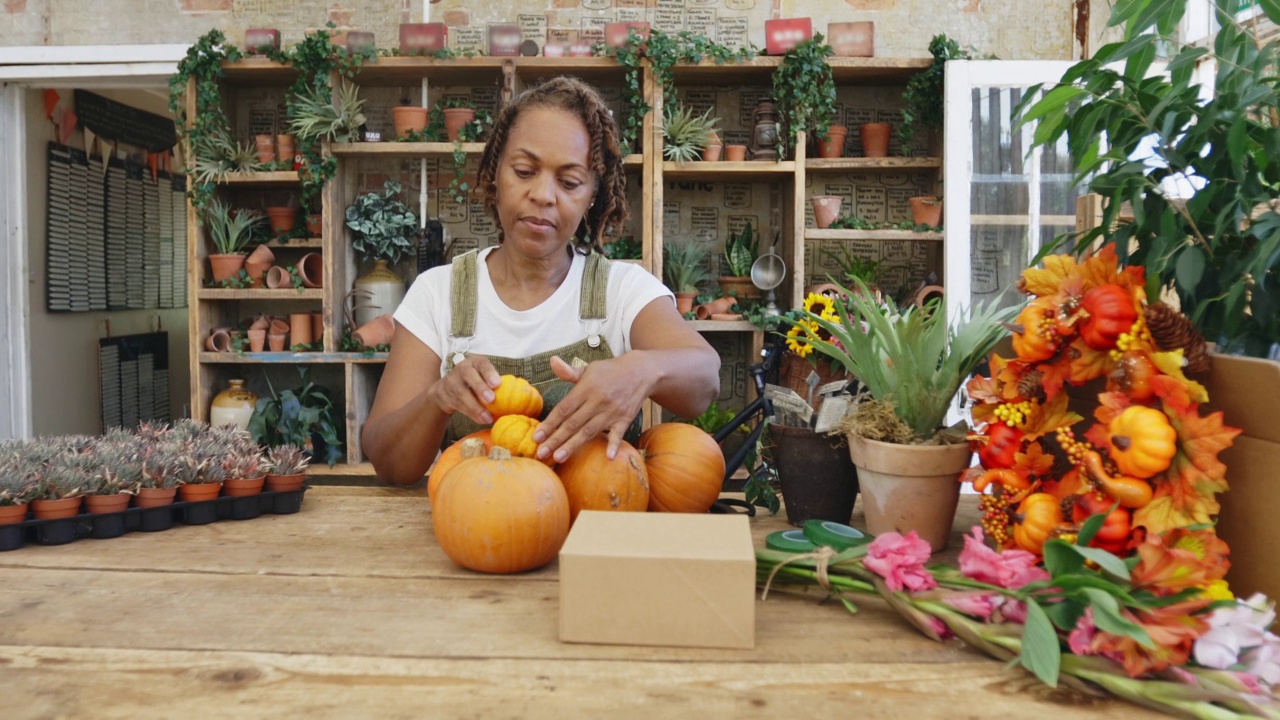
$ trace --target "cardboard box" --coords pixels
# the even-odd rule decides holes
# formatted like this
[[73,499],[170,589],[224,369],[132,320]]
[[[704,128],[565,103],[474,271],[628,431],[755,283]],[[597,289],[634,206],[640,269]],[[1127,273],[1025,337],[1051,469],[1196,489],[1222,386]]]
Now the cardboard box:
[[811,39],[813,35],[811,18],[791,18],[787,19],[765,20],[766,42],[766,51],[768,55],[783,55],[801,42]]
[[1211,400],[1201,411],[1222,410],[1225,425],[1243,429],[1231,446],[1218,456],[1227,467],[1228,492],[1219,495],[1221,508],[1216,531],[1229,544],[1231,567],[1227,576],[1232,592],[1241,598],[1260,591],[1273,599],[1280,598],[1280,509],[1280,363],[1270,360],[1218,355],[1213,355],[1211,372],[1204,382]]
[[827,40],[833,49],[834,56],[851,57],[874,57],[874,22],[868,21],[861,22],[829,22]]
[[634,513],[582,511],[560,552],[560,640],[566,642],[750,649],[754,647],[755,598],[755,555],[747,516],[741,515]]
[[431,23],[402,23],[399,27],[400,52],[405,55],[422,54],[429,54],[442,50],[447,44],[447,26],[439,21]]

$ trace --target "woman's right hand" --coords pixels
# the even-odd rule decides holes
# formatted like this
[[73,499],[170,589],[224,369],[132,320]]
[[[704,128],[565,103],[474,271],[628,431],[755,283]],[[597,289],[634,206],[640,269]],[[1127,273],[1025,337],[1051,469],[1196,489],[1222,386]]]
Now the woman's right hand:
[[495,400],[494,390],[500,385],[501,377],[486,357],[474,355],[464,359],[430,388],[434,402],[441,411],[448,413],[461,412],[475,422],[483,425],[492,424],[493,418],[484,405]]

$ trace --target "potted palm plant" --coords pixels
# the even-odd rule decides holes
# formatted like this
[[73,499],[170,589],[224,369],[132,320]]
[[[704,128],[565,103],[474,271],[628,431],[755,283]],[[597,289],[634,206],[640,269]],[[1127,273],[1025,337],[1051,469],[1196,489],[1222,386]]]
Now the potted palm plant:
[[835,303],[836,319],[808,312],[808,320],[831,336],[826,340],[807,325],[799,325],[812,347],[840,364],[867,387],[867,394],[854,404],[842,424],[857,471],[870,533],[917,531],[937,551],[947,546],[958,500],[959,474],[969,465],[971,454],[964,429],[942,427],[960,385],[1008,332],[1002,323],[1012,318],[1016,308],[1000,308],[995,304],[977,304],[971,309],[969,319],[951,326],[939,302],[903,310],[877,303],[869,289],[859,279],[856,289],[843,290],[847,302]]
[[240,273],[244,266],[247,255],[243,251],[252,235],[253,229],[265,220],[264,216],[255,211],[244,209],[233,210],[221,201],[215,198],[204,208],[202,215],[202,224],[207,228],[210,240],[216,252],[209,255],[212,277],[215,282],[224,282]]
[[387,180],[381,192],[369,192],[358,196],[345,212],[346,226],[356,233],[351,245],[364,261],[373,261],[375,268],[355,281],[354,288],[361,301],[356,304],[355,317],[357,327],[364,325],[379,315],[393,312],[405,296],[404,281],[389,267],[414,250],[414,236],[420,226],[417,215],[400,200],[401,184]]
[[694,301],[698,294],[698,284],[706,280],[709,275],[704,266],[708,253],[703,244],[690,240],[682,242],[667,241],[664,245],[664,277],[668,286],[672,289],[676,296],[677,309],[683,315],[692,311]]

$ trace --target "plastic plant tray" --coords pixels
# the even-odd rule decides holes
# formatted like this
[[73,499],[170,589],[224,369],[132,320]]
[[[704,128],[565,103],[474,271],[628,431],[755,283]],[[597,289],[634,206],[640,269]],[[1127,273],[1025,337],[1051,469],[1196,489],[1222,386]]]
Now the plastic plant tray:
[[241,497],[222,496],[212,500],[197,502],[176,501],[172,504],[153,508],[130,508],[119,512],[98,514],[82,513],[70,518],[48,520],[29,519],[19,523],[0,525],[0,551],[17,550],[29,543],[44,545],[62,545],[84,538],[104,539],[117,537],[133,531],[150,532],[168,530],[176,524],[201,525],[223,520],[249,520],[265,514],[292,514],[300,511],[305,487],[290,491],[264,491],[256,495]]

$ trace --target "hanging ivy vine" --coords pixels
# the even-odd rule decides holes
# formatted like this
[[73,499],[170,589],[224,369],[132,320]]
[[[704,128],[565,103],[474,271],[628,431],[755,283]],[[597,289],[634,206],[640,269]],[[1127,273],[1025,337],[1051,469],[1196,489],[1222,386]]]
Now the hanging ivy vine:
[[[223,62],[240,60],[242,55],[234,45],[230,45],[221,31],[215,29],[198,39],[189,49],[183,60],[179,62],[177,71],[169,80],[169,109],[175,119],[179,138],[185,142],[186,151],[185,156],[188,172],[194,167],[197,155],[218,142],[234,141],[228,118],[223,110],[219,82],[224,75]],[[202,209],[212,199],[216,184],[207,175],[198,180],[194,178],[187,195],[195,208]],[[189,117],[187,112],[188,90],[194,79],[195,103],[195,117]]]
[[815,33],[811,39],[799,43],[786,53],[772,77],[774,103],[781,119],[778,150],[780,159],[784,159],[794,152],[797,133],[802,130],[812,131],[818,139],[825,139],[835,113],[836,90],[832,71],[827,61],[835,52],[820,33]]

